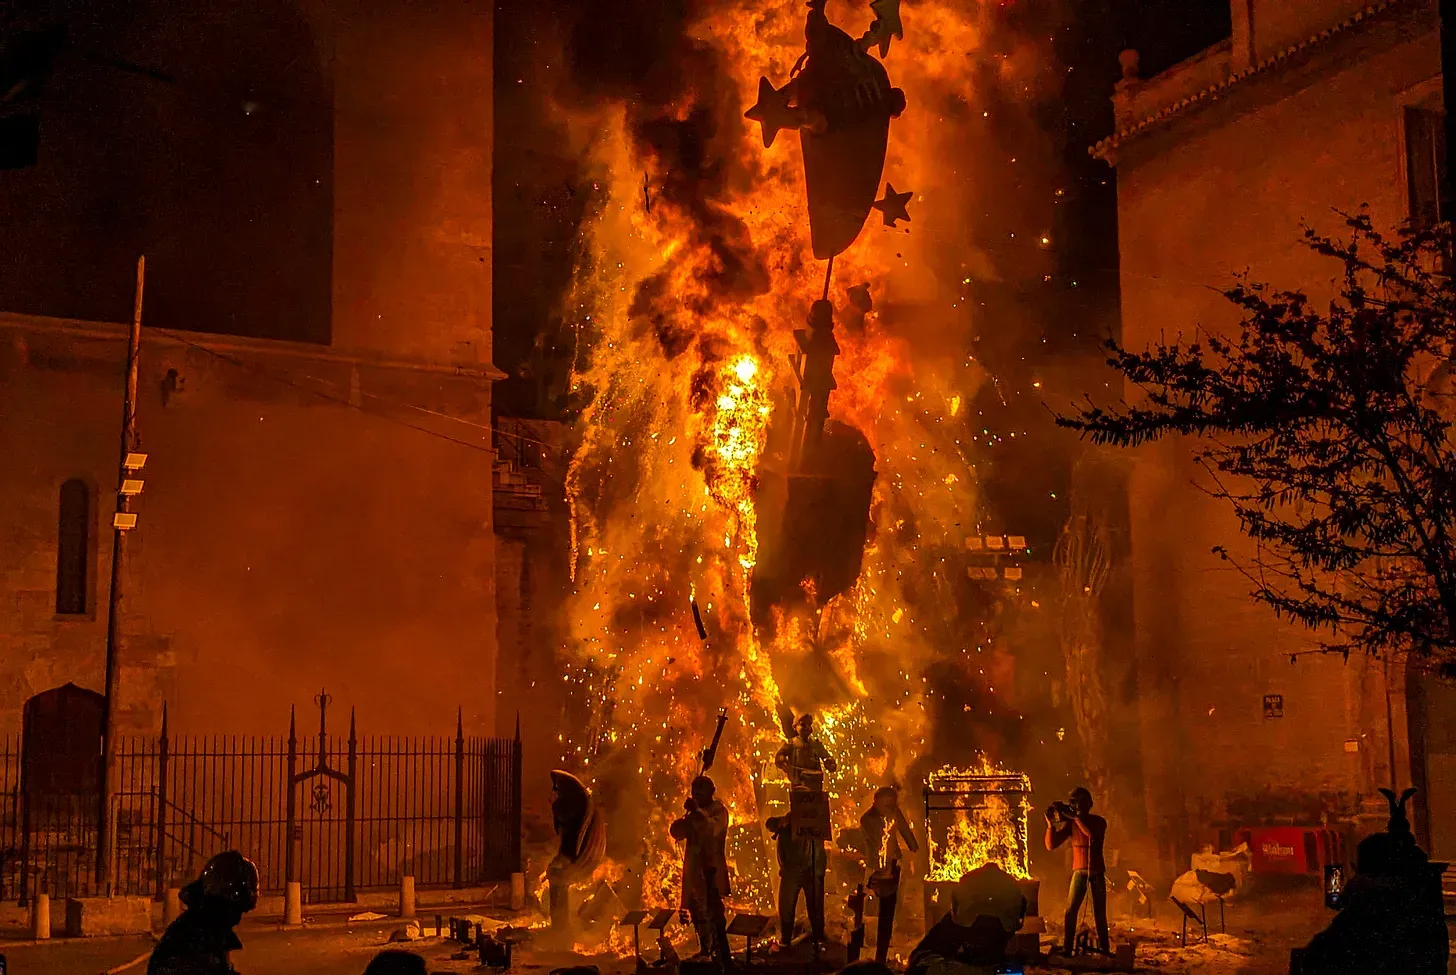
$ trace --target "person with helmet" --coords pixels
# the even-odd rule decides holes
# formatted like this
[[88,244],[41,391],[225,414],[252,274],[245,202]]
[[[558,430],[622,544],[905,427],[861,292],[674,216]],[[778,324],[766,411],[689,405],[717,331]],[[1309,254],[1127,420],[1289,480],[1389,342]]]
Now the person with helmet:
[[729,824],[727,807],[715,797],[715,785],[709,777],[700,775],[692,781],[690,797],[685,801],[685,814],[670,825],[670,836],[685,843],[680,907],[697,930],[701,954],[721,963],[727,963],[729,952],[726,929],[726,913],[723,900],[731,892],[726,854],[726,837]]
[[151,954],[147,975],[228,975],[234,971],[229,958],[230,953],[243,947],[234,930],[245,914],[256,906],[259,883],[257,867],[240,852],[234,850],[218,854],[206,864],[198,879],[181,890],[180,897],[186,909],[168,928]]
[[1064,919],[1064,952],[1070,956],[1074,951],[1078,917],[1084,900],[1090,890],[1099,952],[1106,954],[1109,950],[1109,933],[1106,909],[1105,863],[1103,849],[1107,823],[1103,817],[1092,814],[1093,797],[1084,786],[1072,790],[1068,803],[1055,803],[1046,811],[1047,825],[1044,844],[1050,852],[1070,839],[1073,858],[1068,904]]
[[804,713],[797,719],[795,735],[779,749],[775,757],[775,765],[785,773],[793,787],[805,787],[815,791],[822,791],[824,771],[832,774],[837,772],[837,764],[824,745],[814,734],[814,719],[812,713]]

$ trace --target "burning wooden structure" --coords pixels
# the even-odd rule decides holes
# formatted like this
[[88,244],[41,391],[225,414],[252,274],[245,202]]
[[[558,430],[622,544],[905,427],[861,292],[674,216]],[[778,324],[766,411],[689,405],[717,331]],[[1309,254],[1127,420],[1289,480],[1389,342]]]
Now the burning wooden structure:
[[1029,826],[1031,783],[1028,775],[994,767],[985,760],[975,769],[943,768],[930,774],[924,791],[925,809],[925,831],[929,861],[924,887],[926,925],[931,924],[949,909],[951,889],[964,875],[986,863],[993,863],[1020,882],[1028,901],[1028,925],[1037,924],[1039,883],[1031,878],[1029,855]]

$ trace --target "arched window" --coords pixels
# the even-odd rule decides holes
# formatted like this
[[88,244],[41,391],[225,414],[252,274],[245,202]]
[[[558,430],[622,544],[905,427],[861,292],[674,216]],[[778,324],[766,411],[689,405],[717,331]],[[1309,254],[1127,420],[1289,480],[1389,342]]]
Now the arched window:
[[79,615],[88,613],[88,585],[90,562],[90,541],[91,493],[89,485],[81,479],[70,479],[63,484],[60,491],[57,560],[56,613],[66,615]]

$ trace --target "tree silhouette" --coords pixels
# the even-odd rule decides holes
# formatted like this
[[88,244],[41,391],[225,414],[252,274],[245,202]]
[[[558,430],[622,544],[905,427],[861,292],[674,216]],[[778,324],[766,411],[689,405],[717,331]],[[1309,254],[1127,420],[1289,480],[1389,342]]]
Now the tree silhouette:
[[1364,212],[1346,217],[1347,240],[1305,232],[1304,245],[1343,267],[1336,296],[1323,310],[1300,291],[1280,291],[1241,279],[1224,293],[1243,313],[1242,325],[1226,338],[1201,332],[1193,343],[1159,341],[1140,353],[1108,341],[1109,364],[1143,395],[1109,408],[1089,404],[1056,420],[1096,443],[1128,447],[1177,435],[1190,436],[1195,458],[1210,476],[1203,490],[1232,504],[1244,533],[1256,542],[1252,555],[1235,557],[1221,545],[1213,550],[1252,581],[1252,597],[1319,633],[1321,650],[1406,656],[1446,677],[1456,676],[1456,446],[1452,443],[1451,362],[1456,346],[1456,284],[1442,272],[1452,265],[1453,238],[1449,227],[1381,235]]

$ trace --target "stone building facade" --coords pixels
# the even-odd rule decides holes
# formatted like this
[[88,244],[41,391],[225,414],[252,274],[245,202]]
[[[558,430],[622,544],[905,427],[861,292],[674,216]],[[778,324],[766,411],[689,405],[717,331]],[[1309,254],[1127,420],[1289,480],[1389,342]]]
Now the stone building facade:
[[[1284,288],[1329,288],[1332,268],[1299,244],[1305,225],[1338,234],[1341,212],[1367,205],[1381,226],[1439,215],[1441,65],[1436,4],[1425,0],[1232,0],[1232,37],[1153,78],[1138,78],[1135,55],[1124,54],[1124,78],[1115,97],[1116,133],[1093,149],[1117,172],[1123,340],[1132,348],[1197,329],[1224,330],[1237,322],[1236,310],[1218,293],[1240,272]],[[1130,474],[1132,581],[1147,810],[1165,852],[1192,846],[1202,825],[1284,805],[1346,813],[1363,808],[1373,817],[1380,807],[1376,787],[1418,785],[1418,825],[1436,855],[1456,859],[1456,691],[1371,661],[1301,654],[1315,645],[1312,634],[1283,624],[1248,598],[1249,582],[1210,552],[1214,545],[1244,545],[1231,510],[1200,492],[1187,444],[1162,443],[1137,452]]]
[[43,31],[60,15],[68,32],[39,97],[20,107],[40,119],[36,163],[0,173],[0,434],[7,476],[0,478],[0,733],[16,732],[27,698],[68,681],[101,690],[126,328],[137,254],[149,257],[137,421],[147,464],[124,569],[119,710],[122,729],[155,730],[166,701],[173,731],[277,732],[325,686],[338,708],[357,707],[361,731],[450,734],[458,705],[468,734],[496,731],[496,592],[491,385],[502,376],[491,363],[492,6],[467,0],[229,0],[200,12],[173,0],[55,5],[20,2],[17,24]]

